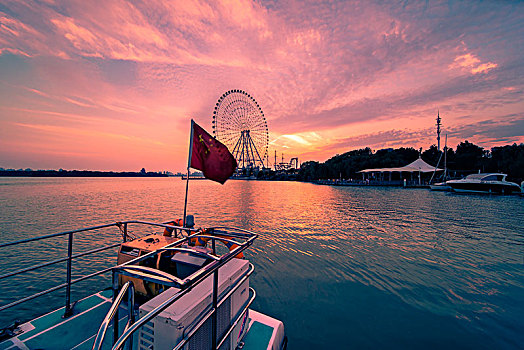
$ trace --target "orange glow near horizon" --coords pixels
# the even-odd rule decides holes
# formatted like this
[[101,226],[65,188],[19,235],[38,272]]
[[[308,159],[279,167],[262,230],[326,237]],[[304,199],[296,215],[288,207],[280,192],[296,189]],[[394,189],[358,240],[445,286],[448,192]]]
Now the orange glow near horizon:
[[266,115],[270,135],[269,162],[277,150],[278,158],[323,161],[338,153],[368,146],[375,150],[388,147],[427,147],[436,143],[435,120],[438,108],[443,121],[442,144],[446,133],[451,147],[466,139],[487,148],[524,141],[524,4],[435,2],[402,6],[395,3],[376,4],[370,1],[336,2],[329,5],[305,1],[298,6],[285,2],[266,3],[245,0],[227,1],[162,1],[132,2],[113,0],[100,6],[95,3],[9,1],[0,8],[0,167],[13,168],[137,171],[143,167],[151,171],[182,171],[186,167],[191,117],[210,132],[213,108],[220,95],[229,89],[242,89],[254,96]]

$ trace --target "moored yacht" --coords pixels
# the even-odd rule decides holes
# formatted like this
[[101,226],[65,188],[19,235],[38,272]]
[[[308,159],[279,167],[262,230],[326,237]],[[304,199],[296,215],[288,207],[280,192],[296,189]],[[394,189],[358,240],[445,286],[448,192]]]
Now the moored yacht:
[[450,180],[446,182],[446,185],[450,186],[454,192],[484,193],[503,194],[517,194],[523,192],[519,185],[513,182],[506,181],[507,174],[497,173],[480,173],[478,174],[472,174],[467,176],[463,179],[457,180]]

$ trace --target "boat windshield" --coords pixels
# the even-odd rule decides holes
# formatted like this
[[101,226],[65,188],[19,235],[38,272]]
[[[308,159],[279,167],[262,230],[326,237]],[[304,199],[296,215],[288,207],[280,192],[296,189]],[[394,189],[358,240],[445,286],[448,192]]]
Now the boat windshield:
[[505,174],[490,174],[482,173],[480,174],[471,174],[465,177],[467,179],[473,180],[472,179],[487,181],[503,181],[505,177]]
[[483,181],[503,181],[504,177],[504,175],[498,174],[491,174],[493,175],[489,175],[482,178]]

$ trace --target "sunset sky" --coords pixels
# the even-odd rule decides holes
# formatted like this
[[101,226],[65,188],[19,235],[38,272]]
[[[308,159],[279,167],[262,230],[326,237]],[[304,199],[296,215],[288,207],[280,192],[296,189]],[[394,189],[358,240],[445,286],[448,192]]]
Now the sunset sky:
[[210,132],[213,109],[219,97],[229,89],[243,89],[257,100],[267,118],[270,141],[270,154],[284,152],[284,157],[323,161],[338,153],[368,146],[374,149],[405,146],[426,148],[436,143],[435,118],[439,109],[449,146],[456,147],[457,143],[466,139],[484,147],[524,142],[524,3],[516,1],[323,1],[259,1],[229,0],[205,2],[197,1],[4,1],[0,2],[0,167],[9,168],[114,170],[183,171],[186,165],[191,117]]

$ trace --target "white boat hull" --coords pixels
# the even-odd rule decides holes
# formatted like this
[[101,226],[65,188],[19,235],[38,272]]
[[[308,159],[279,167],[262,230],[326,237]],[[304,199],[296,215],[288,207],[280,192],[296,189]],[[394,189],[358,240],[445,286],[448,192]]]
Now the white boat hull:
[[518,194],[522,192],[520,187],[516,183],[510,182],[505,180],[507,174],[492,173],[494,174],[475,174],[469,175],[465,178],[460,180],[451,180],[446,182],[453,190],[454,192],[463,193],[493,194],[500,194],[505,195],[514,194]]
[[448,185],[445,183],[437,183],[429,186],[432,191],[444,191],[448,192],[452,191],[452,188]]

